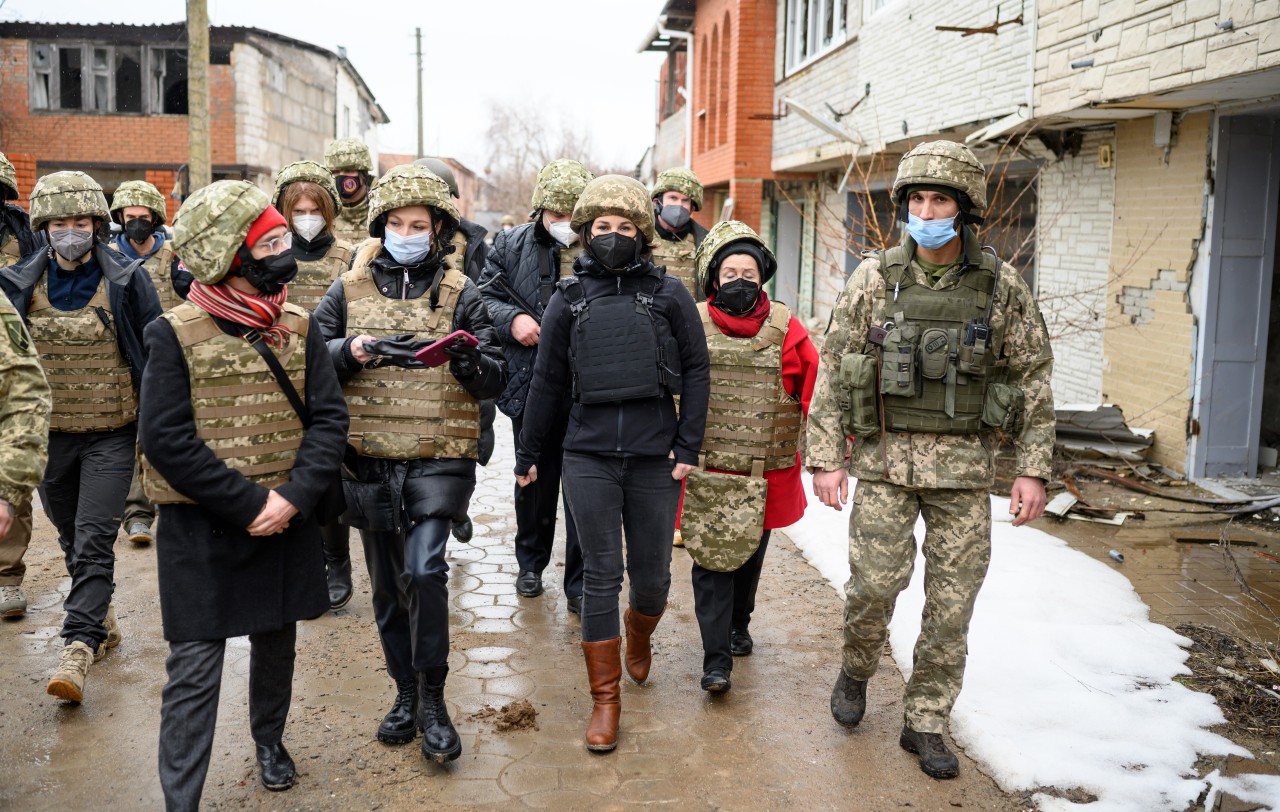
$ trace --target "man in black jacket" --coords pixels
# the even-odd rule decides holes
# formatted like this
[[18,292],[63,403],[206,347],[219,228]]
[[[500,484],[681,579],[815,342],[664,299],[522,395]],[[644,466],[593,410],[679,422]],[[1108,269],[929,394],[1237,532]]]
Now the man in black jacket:
[[46,233],[48,248],[33,253],[26,261],[0,271],[0,286],[27,323],[53,393],[48,463],[40,490],[41,502],[56,527],[72,583],[65,604],[61,663],[46,687],[48,694],[69,702],[80,703],[89,666],[123,640],[111,603],[114,590],[114,546],[134,465],[138,386],[147,358],[142,337],[143,327],[161,313],[158,296],[139,262],[126,264],[101,241],[110,214],[100,185],[83,172],[57,172],[39,179],[31,195],[32,227]]
[[[517,450],[540,333],[540,320],[558,279],[572,275],[572,263],[582,249],[568,222],[579,196],[593,176],[582,163],[560,158],[540,170],[532,201],[532,221],[497,234],[480,285],[506,355],[508,383],[497,404],[511,419]],[[551,559],[560,493],[561,443],[565,430],[565,420],[558,421],[544,447],[548,450],[537,460],[541,475],[536,483],[524,488],[516,487],[514,501],[517,524],[515,550],[520,571],[516,586],[522,596],[535,597],[543,593],[542,574]],[[576,528],[566,508],[566,543],[564,589],[569,611],[580,614],[582,590],[582,558]]]

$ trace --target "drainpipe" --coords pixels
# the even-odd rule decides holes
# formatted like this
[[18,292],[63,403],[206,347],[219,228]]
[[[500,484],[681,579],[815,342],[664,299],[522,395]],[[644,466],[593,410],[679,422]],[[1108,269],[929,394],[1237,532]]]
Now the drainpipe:
[[694,64],[694,37],[692,33],[672,30],[665,27],[666,19],[665,15],[659,18],[657,30],[660,35],[669,39],[674,38],[684,40],[686,44],[686,78],[684,91],[686,107],[685,138],[685,168],[691,168],[693,143],[692,139],[693,131],[694,104],[693,89]]

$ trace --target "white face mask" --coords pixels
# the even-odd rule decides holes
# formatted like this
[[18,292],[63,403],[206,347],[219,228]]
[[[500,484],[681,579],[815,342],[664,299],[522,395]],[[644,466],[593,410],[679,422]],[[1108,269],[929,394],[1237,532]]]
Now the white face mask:
[[324,230],[325,225],[323,217],[318,215],[295,215],[293,218],[293,227],[295,232],[301,237],[308,242],[312,240]]
[[426,257],[430,250],[432,239],[432,233],[428,231],[408,236],[402,236],[388,228],[384,233],[383,245],[389,254],[398,262],[404,265],[413,265],[421,261]]
[[570,221],[554,222],[547,226],[548,233],[562,245],[566,247],[572,244],[578,240],[578,234],[573,230]]

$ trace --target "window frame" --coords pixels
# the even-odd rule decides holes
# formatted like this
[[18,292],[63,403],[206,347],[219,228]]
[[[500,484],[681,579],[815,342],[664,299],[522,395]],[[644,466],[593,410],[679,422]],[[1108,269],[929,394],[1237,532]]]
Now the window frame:
[[[798,72],[827,54],[837,49],[853,38],[849,18],[850,0],[785,0],[784,18],[784,52],[783,73],[789,75]],[[830,40],[823,41],[829,22],[832,33]]]
[[[28,109],[30,113],[44,115],[140,116],[185,115],[178,113],[165,113],[163,94],[154,87],[155,69],[158,64],[162,92],[167,51],[186,49],[137,43],[119,44],[87,40],[63,42],[30,40],[28,52]],[[140,60],[141,84],[141,111],[118,111],[117,84],[117,48],[137,52]],[[79,50],[81,62],[81,106],[77,108],[61,108],[60,52],[68,50]],[[108,109],[94,109],[94,80],[100,76],[106,77]],[[49,66],[36,68],[36,48],[48,48]],[[106,70],[95,70],[93,59],[96,51],[106,51]],[[41,78],[48,76],[46,106],[36,106],[42,84]]]

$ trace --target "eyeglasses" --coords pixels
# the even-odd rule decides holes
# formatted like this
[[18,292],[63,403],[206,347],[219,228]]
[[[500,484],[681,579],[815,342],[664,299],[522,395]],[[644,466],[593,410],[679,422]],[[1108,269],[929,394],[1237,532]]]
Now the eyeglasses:
[[277,255],[283,253],[291,248],[293,234],[287,231],[281,236],[270,240],[266,242],[260,242],[256,245],[267,250],[268,255]]

